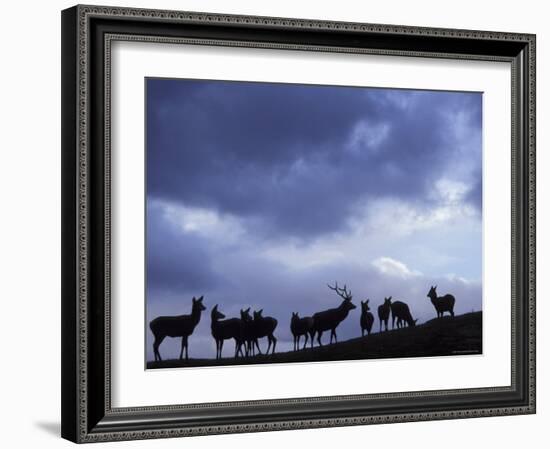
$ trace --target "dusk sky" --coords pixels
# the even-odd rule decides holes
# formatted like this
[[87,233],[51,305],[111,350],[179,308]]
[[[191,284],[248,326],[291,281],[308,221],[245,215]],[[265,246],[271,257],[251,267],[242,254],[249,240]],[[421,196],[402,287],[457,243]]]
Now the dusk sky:
[[[481,310],[482,250],[482,93],[473,93],[191,80],[146,79],[147,112],[147,322],[160,315],[190,314],[192,296],[203,296],[207,308],[189,341],[189,357],[215,357],[215,343],[210,332],[210,312],[215,303],[228,318],[238,316],[240,308],[264,309],[264,316],[273,316],[280,322],[275,333],[280,351],[291,349],[290,319],[292,311],[307,315],[340,305],[341,299],[327,288],[327,283],[347,284],[357,306],[337,330],[339,340],[360,336],[360,301],[369,298],[375,319],[374,330],[378,332],[379,324],[376,309],[386,295],[408,303],[419,324],[437,315],[427,295],[430,286],[438,284],[438,294],[452,293],[456,298],[455,314]],[[179,357],[180,339],[167,338],[159,349],[165,359]],[[147,323],[147,360],[152,360],[152,334]],[[225,342],[224,356],[232,355],[234,342]],[[328,343],[329,332],[322,339]]]

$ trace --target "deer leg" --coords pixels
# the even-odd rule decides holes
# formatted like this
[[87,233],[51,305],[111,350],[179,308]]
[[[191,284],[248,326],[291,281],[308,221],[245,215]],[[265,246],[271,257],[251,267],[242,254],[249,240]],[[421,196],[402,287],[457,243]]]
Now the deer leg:
[[337,342],[337,335],[335,329],[332,329],[332,331],[331,335],[333,334],[334,336],[334,340],[336,344]]
[[259,356],[260,355],[262,354],[259,343],[258,339],[255,339],[254,341],[258,351]]
[[319,346],[322,346],[321,338],[323,331],[319,330],[318,333],[317,339]]
[[181,349],[179,359],[181,360],[183,358],[183,354],[185,345],[185,339],[186,338],[182,337],[181,344]]
[[308,335],[307,333],[303,336],[305,336],[305,341],[302,349],[305,350],[305,349],[307,345],[308,339]]
[[220,356],[219,354],[220,359],[222,358],[222,354],[224,341],[223,338],[220,342]]
[[185,349],[186,357],[186,361],[188,358],[188,344],[187,339],[186,337],[182,337],[181,347],[180,356],[180,361],[183,357],[183,353]]
[[277,341],[276,337],[273,336],[275,335],[271,335],[271,337],[273,341],[272,350],[272,354],[276,353],[275,352],[275,349]]
[[160,344],[161,344],[165,337],[166,336],[155,336],[155,339],[153,345],[154,353],[155,357],[155,361],[160,361],[162,360],[160,355],[159,348]]

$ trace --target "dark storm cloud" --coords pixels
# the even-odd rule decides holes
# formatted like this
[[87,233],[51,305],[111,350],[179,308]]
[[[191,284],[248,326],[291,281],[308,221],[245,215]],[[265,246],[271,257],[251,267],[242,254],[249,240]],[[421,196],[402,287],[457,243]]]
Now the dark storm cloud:
[[482,194],[483,196],[482,187],[482,182],[481,171],[479,171],[478,176],[475,180],[471,189],[468,193],[466,199],[468,202],[475,205],[479,211],[481,211],[482,203]]
[[[270,236],[311,237],[341,230],[360,198],[380,196],[397,197],[417,200],[430,190],[434,181],[445,171],[458,148],[452,137],[452,113],[467,112],[466,128],[473,133],[480,131],[481,95],[471,94],[252,83],[149,79],[147,83],[147,136],[148,196],[188,205],[207,208],[249,219]],[[477,195],[470,195],[470,201],[479,207]],[[376,141],[384,128],[388,134]]]
[[211,287],[223,282],[223,277],[212,269],[212,256],[209,243],[199,236],[184,233],[163,214],[163,209],[153,201],[147,200],[147,287],[150,292],[156,292],[164,290],[175,291],[187,290],[199,292],[207,287]]

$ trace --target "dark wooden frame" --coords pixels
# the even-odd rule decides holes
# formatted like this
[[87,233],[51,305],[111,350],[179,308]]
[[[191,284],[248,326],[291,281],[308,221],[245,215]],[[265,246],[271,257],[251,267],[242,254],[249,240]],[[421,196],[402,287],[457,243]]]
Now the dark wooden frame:
[[[241,16],[89,6],[76,6],[62,12],[62,436],[76,442],[86,442],[334,426],[535,413],[535,35],[523,34]],[[110,43],[116,39],[252,47],[302,50],[414,56],[440,58],[508,61],[512,68],[512,205],[512,385],[503,387],[328,397],[133,408],[112,408],[110,402],[110,117]]]

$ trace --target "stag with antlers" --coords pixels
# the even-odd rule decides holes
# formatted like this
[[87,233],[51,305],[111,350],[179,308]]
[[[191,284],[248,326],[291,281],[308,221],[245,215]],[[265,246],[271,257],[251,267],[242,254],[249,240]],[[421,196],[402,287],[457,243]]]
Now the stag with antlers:
[[317,339],[319,346],[322,346],[321,338],[324,331],[331,330],[330,340],[331,344],[333,340],[337,342],[336,328],[348,315],[349,311],[357,307],[352,302],[352,296],[351,291],[348,291],[345,284],[343,288],[339,288],[337,282],[336,282],[334,287],[328,285],[329,289],[335,291],[343,300],[339,307],[319,312],[313,315],[313,335],[317,334]]

